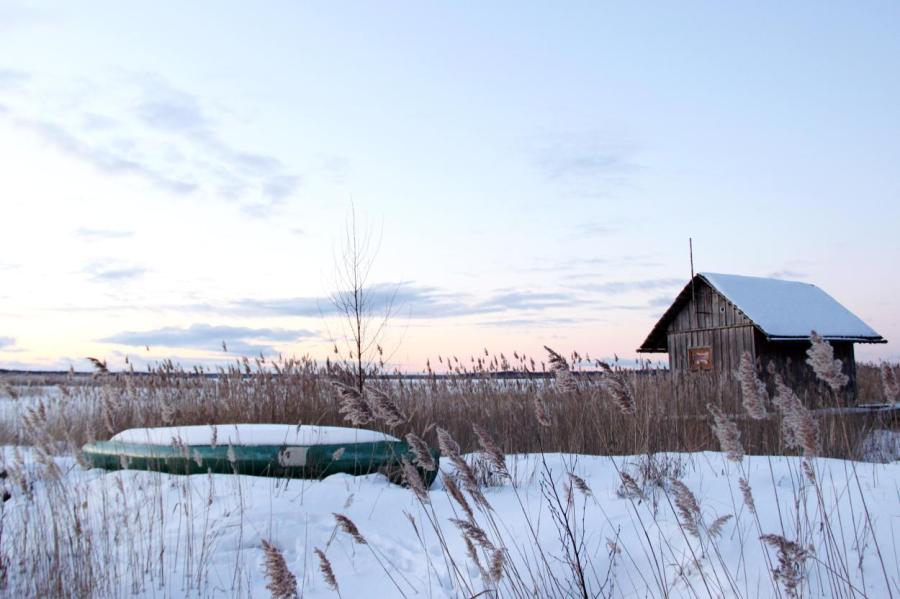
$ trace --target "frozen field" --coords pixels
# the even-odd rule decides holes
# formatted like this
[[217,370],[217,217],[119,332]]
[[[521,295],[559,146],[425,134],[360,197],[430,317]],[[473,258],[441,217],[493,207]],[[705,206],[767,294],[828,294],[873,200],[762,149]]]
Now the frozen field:
[[[380,475],[355,478],[340,474],[321,481],[284,480],[228,475],[173,476],[147,472],[83,470],[71,459],[59,458],[40,464],[34,452],[6,447],[3,455],[9,477],[4,482],[13,497],[3,505],[3,548],[8,588],[16,596],[38,595],[37,578],[53,579],[52,567],[74,568],[91,577],[95,596],[159,597],[270,596],[261,542],[264,538],[280,549],[303,597],[338,597],[322,576],[317,548],[328,557],[342,597],[446,597],[515,596],[536,590],[538,595],[579,595],[578,583],[569,565],[575,546],[592,596],[761,597],[789,596],[775,582],[770,570],[779,566],[778,549],[759,540],[762,534],[775,534],[796,542],[809,554],[799,567],[801,596],[887,596],[900,594],[900,559],[896,537],[900,530],[900,464],[855,464],[818,458],[813,463],[820,494],[804,474],[799,458],[747,457],[738,465],[713,452],[626,458],[547,455],[545,468],[538,454],[506,457],[513,480],[483,489],[489,507],[474,507],[474,522],[487,536],[477,550],[481,567],[468,554],[463,534],[451,520],[467,518],[439,480],[424,504],[408,489],[390,484]],[[698,537],[688,531],[669,477],[680,479],[699,501]],[[344,514],[355,523],[366,544],[357,543],[337,526],[334,513]],[[575,541],[571,543],[549,508],[556,492]],[[738,484],[745,476],[752,489],[757,517],[747,508]],[[496,580],[485,571],[497,550],[503,555],[502,573]],[[590,490],[574,488],[567,500],[568,471],[582,478]],[[630,473],[641,488],[623,492],[619,470]],[[58,475],[46,474],[48,463],[60,467]],[[33,559],[26,573],[19,564]]]

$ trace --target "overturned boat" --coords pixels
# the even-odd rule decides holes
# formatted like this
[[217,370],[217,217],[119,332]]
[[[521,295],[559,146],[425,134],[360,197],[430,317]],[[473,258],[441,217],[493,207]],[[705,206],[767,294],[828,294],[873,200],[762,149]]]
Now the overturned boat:
[[[127,469],[149,470],[178,474],[232,473],[259,476],[318,479],[337,473],[356,475],[383,473],[393,482],[402,483],[402,460],[414,461],[407,443],[381,432],[354,428],[308,425],[264,424],[220,424],[209,425],[128,429],[117,434],[108,441],[99,441],[87,444],[81,450],[90,465],[108,470]],[[426,485],[430,486],[438,472],[417,468]],[[438,452],[430,450],[436,464],[439,458]]]

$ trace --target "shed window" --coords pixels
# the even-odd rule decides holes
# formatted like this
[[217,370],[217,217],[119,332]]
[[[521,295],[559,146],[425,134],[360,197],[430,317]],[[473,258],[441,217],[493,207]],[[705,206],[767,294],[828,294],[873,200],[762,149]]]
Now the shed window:
[[712,370],[712,348],[707,346],[708,347],[701,347],[689,348],[688,353],[690,370],[694,371],[701,370]]

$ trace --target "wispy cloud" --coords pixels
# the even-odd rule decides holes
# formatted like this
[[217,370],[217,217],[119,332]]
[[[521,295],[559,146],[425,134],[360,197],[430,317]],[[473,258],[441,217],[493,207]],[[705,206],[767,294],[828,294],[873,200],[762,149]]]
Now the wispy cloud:
[[659,256],[650,254],[639,254],[637,255],[607,255],[594,256],[589,258],[580,257],[548,260],[540,257],[536,259],[526,267],[518,267],[515,272],[541,273],[548,272],[562,273],[567,279],[575,279],[598,278],[598,272],[618,270],[655,267],[660,266]]
[[243,199],[242,210],[250,216],[265,217],[296,193],[301,183],[301,177],[289,171],[279,159],[271,155],[238,149],[229,144],[218,132],[215,121],[198,98],[169,84],[157,76],[145,76],[141,81],[142,95],[136,110],[137,116],[142,123],[152,129],[179,137],[204,155],[214,157],[217,162],[206,169],[213,178],[218,191],[228,197]]
[[16,342],[16,339],[12,337],[0,337],[0,350],[5,350],[10,348],[14,346]]
[[168,192],[180,195],[191,193],[198,188],[195,182],[175,178],[141,160],[126,155],[121,148],[113,150],[106,144],[89,142],[61,125],[45,120],[26,118],[17,118],[15,124],[34,133],[45,142],[54,147],[60,152],[88,164],[103,174],[112,175],[132,175],[143,179]]
[[622,183],[638,169],[632,158],[633,152],[628,146],[611,140],[597,133],[579,133],[549,135],[538,139],[533,144],[532,156],[533,162],[540,172],[549,180],[561,185],[570,192],[579,195],[594,196],[607,194],[611,187]]
[[[648,310],[646,302],[634,303],[612,302],[608,296],[629,288],[644,289],[656,288],[652,282],[630,281],[599,284],[600,292],[577,288],[549,291],[535,291],[516,289],[498,289],[485,296],[477,296],[409,282],[377,284],[366,289],[365,302],[373,317],[379,318],[389,306],[395,320],[440,320],[479,316],[492,317],[483,322],[498,326],[507,321],[511,327],[518,321],[534,322],[556,319],[557,324],[564,324],[567,311],[588,308],[598,313],[627,310]],[[231,318],[271,318],[275,317],[332,318],[339,314],[328,295],[270,298],[242,298],[219,302],[205,301],[177,304],[110,304],[79,307],[67,306],[57,309],[69,311],[101,311],[106,313],[157,310],[193,315],[214,315]],[[139,276],[146,271],[136,266],[132,274],[130,266],[101,263],[89,272],[99,280],[117,281]]]
[[654,279],[649,279],[625,281],[584,282],[578,285],[579,290],[603,294],[621,294],[639,291],[653,291],[663,289],[673,289],[683,285],[687,282],[683,279],[673,278],[658,278]]
[[621,226],[616,224],[593,221],[586,221],[588,222],[579,223],[574,226],[574,232],[577,237],[602,237],[617,233],[621,231]]
[[586,303],[583,299],[574,297],[571,293],[559,292],[536,292],[513,290],[507,290],[497,293],[486,301],[473,304],[475,309],[486,312],[516,310],[540,310],[557,307],[569,307]]
[[134,232],[130,230],[96,229],[97,228],[80,227],[74,231],[75,236],[86,241],[96,241],[122,239],[133,237]]
[[198,100],[193,96],[160,82],[157,77],[149,77],[144,80],[145,94],[138,102],[136,112],[139,118],[149,126],[182,135],[199,135],[203,137],[210,136],[210,124],[202,109]]
[[0,90],[20,89],[30,80],[30,76],[27,72],[19,70],[0,68]]
[[[229,142],[222,133],[221,118],[234,118],[227,112],[210,110],[208,104],[192,94],[171,85],[158,76],[145,74],[130,76],[111,92],[88,81],[79,84],[94,88],[96,101],[80,103],[78,109],[49,111],[39,109],[26,93],[0,111],[21,129],[28,131],[61,153],[87,164],[105,175],[137,177],[168,193],[182,196],[205,190],[209,196],[235,202],[247,216],[263,218],[270,216],[298,193],[303,179],[274,156],[238,147]],[[6,69],[0,71],[0,89],[28,81],[28,74]],[[133,96],[128,103],[116,99],[121,95]],[[53,97],[44,92],[39,99]]]
[[185,348],[210,351],[221,351],[223,341],[227,345],[229,352],[241,354],[275,353],[272,343],[293,343],[304,339],[317,338],[318,334],[312,331],[303,329],[257,328],[203,324],[199,323],[185,328],[167,327],[144,331],[126,331],[98,340],[105,343],[140,347],[143,346],[173,348]]
[[94,281],[111,283],[129,281],[143,276],[147,271],[147,269],[139,266],[123,264],[112,261],[99,261],[88,265],[84,268],[84,272]]
[[558,328],[571,326],[582,325],[592,322],[596,322],[598,319],[571,318],[569,317],[545,317],[539,315],[532,317],[482,321],[477,323],[479,326],[503,328]]
[[675,294],[669,295],[660,296],[653,298],[648,302],[648,306],[652,308],[663,308],[667,307],[673,303],[675,299]]
[[[553,308],[574,307],[590,303],[589,299],[576,297],[566,292],[535,292],[510,289],[498,290],[486,298],[480,299],[462,294],[448,292],[435,287],[404,282],[397,284],[384,284],[374,285],[367,290],[365,298],[374,313],[379,313],[391,306],[398,315],[415,319],[435,319],[532,310],[537,311]],[[313,317],[322,315],[329,316],[336,312],[329,296],[270,299],[243,299],[228,303],[224,311],[241,315],[272,316],[300,316]]]
[[[265,317],[280,316],[313,317],[331,314],[334,310],[329,297],[296,297],[292,298],[246,298],[232,301],[218,307],[223,313],[232,315]],[[203,309],[210,309],[215,310],[216,306],[207,306]]]
[[120,124],[118,121],[108,116],[91,112],[85,112],[81,117],[81,122],[84,129],[88,131],[110,131],[116,129]]

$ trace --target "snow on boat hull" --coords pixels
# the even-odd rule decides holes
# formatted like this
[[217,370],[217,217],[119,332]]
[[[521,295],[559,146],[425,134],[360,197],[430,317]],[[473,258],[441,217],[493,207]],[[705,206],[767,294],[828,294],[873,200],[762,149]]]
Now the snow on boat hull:
[[[185,445],[177,443],[166,445],[112,440],[89,443],[81,449],[85,458],[93,467],[110,470],[127,469],[147,470],[178,474],[205,474],[210,471],[214,473],[296,478],[319,479],[338,473],[361,475],[382,472],[393,482],[401,483],[401,458],[413,461],[408,444],[400,441],[383,441],[356,443],[301,445]],[[418,470],[429,487],[436,476],[436,471]],[[432,451],[436,463],[439,456]],[[229,447],[233,454],[229,460]]]

